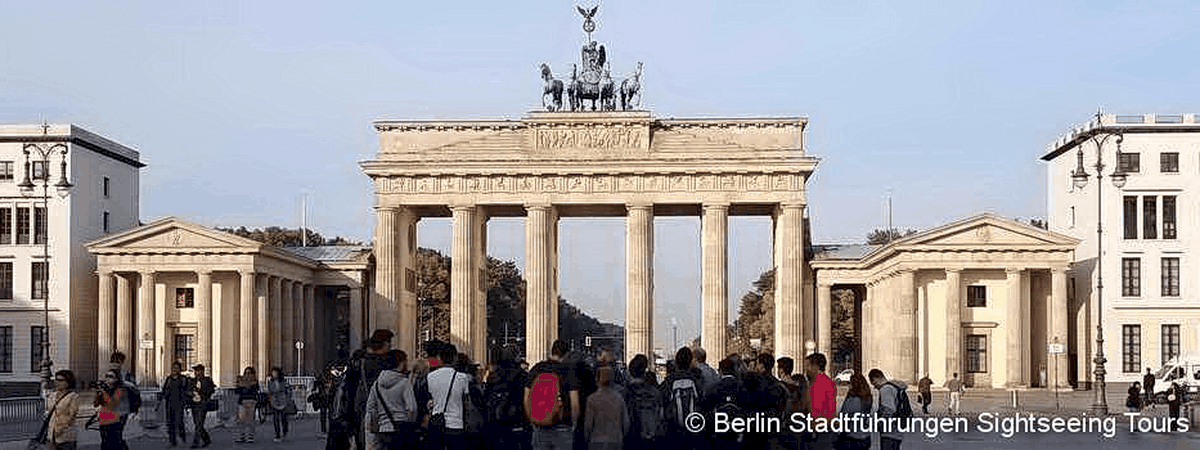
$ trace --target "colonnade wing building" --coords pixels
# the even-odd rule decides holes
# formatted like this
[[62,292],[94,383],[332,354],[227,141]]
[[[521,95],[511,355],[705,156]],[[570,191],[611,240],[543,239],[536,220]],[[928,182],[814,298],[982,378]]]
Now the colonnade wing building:
[[485,240],[488,217],[526,216],[526,358],[534,362],[546,357],[557,334],[558,264],[557,243],[559,217],[627,216],[626,356],[654,354],[653,340],[653,217],[690,215],[702,217],[702,342],[712,355],[725,355],[728,291],[728,219],[730,215],[763,215],[773,217],[774,265],[777,269],[776,353],[797,357],[803,355],[804,326],[812,320],[804,299],[811,299],[811,282],[806,282],[804,220],[807,201],[805,184],[818,162],[804,151],[805,118],[693,119],[659,119],[644,111],[632,112],[534,112],[519,120],[485,121],[419,121],[385,120],[374,123],[381,140],[379,156],[361,165],[376,187],[375,255],[377,266],[375,313],[369,326],[397,329],[400,349],[415,349],[416,337],[415,257],[416,223],[424,217],[453,217],[451,309],[451,340],[477,360],[485,360],[486,296],[484,289]]

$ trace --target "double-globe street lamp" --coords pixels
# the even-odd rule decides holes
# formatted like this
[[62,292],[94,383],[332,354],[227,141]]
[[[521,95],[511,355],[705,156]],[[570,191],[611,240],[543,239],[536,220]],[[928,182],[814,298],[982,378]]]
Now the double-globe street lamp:
[[1105,388],[1105,365],[1103,327],[1103,283],[1102,279],[1103,243],[1103,219],[1102,210],[1103,200],[1102,191],[1105,166],[1103,162],[1104,145],[1110,140],[1115,140],[1117,160],[1114,170],[1110,176],[1113,186],[1120,190],[1128,180],[1120,161],[1123,132],[1118,129],[1105,129],[1101,121],[1103,115],[1098,111],[1096,115],[1096,128],[1085,133],[1091,133],[1077,146],[1077,166],[1071,175],[1074,186],[1082,190],[1088,184],[1089,174],[1084,167],[1083,144],[1090,141],[1094,145],[1096,152],[1096,159],[1094,167],[1097,180],[1097,217],[1096,228],[1097,236],[1096,283],[1097,315],[1095,367],[1093,372],[1096,380],[1095,395],[1092,412],[1102,416],[1108,413]]
[[[50,226],[49,215],[49,184],[50,160],[55,152],[61,153],[61,173],[59,181],[54,184],[61,196],[65,196],[72,186],[66,176],[68,145],[60,142],[48,142],[44,143],[23,143],[24,163],[24,180],[18,185],[23,195],[33,195],[36,186],[30,178],[32,165],[29,155],[34,154],[34,163],[41,162],[41,173],[33,178],[40,178],[42,190],[42,223],[44,230],[37,229],[36,217],[34,217],[34,236],[41,230],[45,233],[41,238],[43,246],[43,257],[42,284],[44,305],[44,324],[42,332],[42,378],[45,389],[53,389],[52,374],[51,370],[53,365],[51,358],[49,309],[50,295],[49,273],[51,267],[49,253],[49,230]],[[50,126],[43,124],[43,136],[47,135]]]

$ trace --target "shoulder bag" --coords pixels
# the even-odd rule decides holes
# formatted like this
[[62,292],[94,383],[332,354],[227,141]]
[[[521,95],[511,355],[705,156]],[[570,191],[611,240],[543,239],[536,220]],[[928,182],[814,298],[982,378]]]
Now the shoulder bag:
[[[383,408],[385,413],[387,416],[389,421],[393,426],[393,431],[398,432],[402,430],[398,422],[396,422],[390,409],[387,404],[387,402],[379,389],[378,382],[375,382],[374,388],[377,398]],[[378,433],[378,422],[376,419],[374,427],[377,429],[373,431]],[[401,401],[403,402],[403,397],[401,397]]]
[[26,447],[27,450],[41,450],[46,448],[48,441],[49,423],[56,409],[67,396],[64,394],[57,400],[45,419],[37,435],[29,441]]
[[457,377],[457,372],[452,368],[450,368],[451,374],[451,382],[446,395],[443,406],[443,410],[441,412],[433,414],[429,421],[429,429],[436,432],[445,432],[446,426],[445,412],[448,407],[448,401]]

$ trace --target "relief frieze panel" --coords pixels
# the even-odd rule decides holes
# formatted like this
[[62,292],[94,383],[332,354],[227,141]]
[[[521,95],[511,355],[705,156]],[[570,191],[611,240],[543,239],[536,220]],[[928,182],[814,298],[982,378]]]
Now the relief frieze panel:
[[390,177],[379,177],[375,182],[380,194],[466,194],[511,193],[529,194],[540,193],[645,193],[712,192],[717,191],[736,192],[756,192],[789,191],[799,189],[801,178],[796,174],[638,174],[622,175],[600,174],[548,175],[425,175]]

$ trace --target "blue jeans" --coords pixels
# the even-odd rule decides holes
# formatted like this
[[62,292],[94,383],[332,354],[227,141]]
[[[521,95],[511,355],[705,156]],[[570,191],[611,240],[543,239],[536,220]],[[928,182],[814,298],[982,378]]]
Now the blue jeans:
[[284,410],[281,410],[272,408],[275,438],[279,439],[287,436],[289,430],[288,417]]
[[574,429],[569,425],[556,425],[558,426],[544,428],[540,427],[534,427],[533,431],[532,446],[533,450],[572,450],[574,435]]

